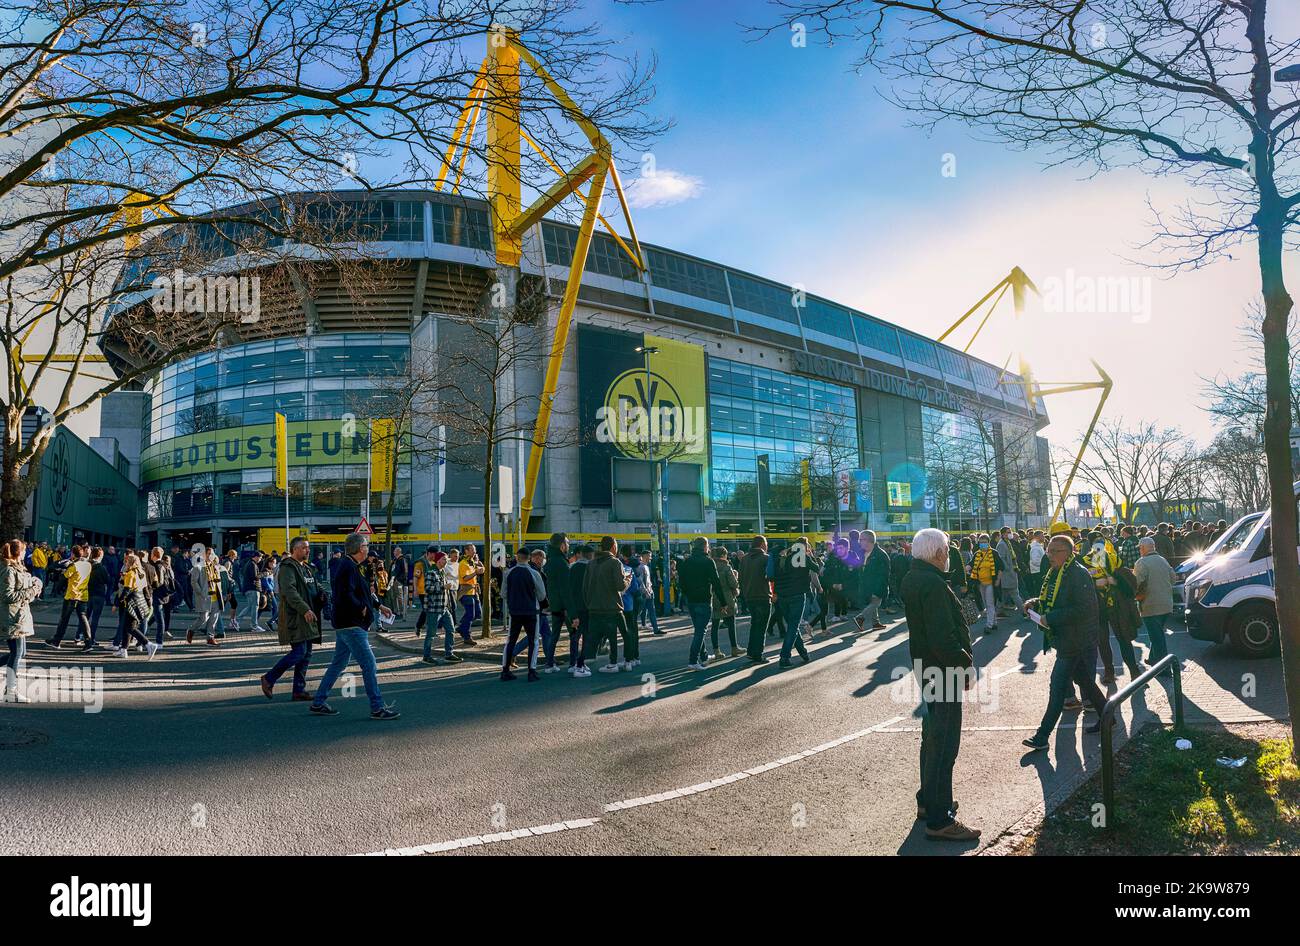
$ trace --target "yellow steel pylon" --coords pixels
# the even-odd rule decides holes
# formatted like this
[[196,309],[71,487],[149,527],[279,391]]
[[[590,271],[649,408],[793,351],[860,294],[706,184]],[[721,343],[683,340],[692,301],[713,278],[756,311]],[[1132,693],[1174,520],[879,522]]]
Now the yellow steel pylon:
[[[1038,401],[1047,396],[1090,390],[1101,390],[1101,396],[1093,416],[1071,466],[1069,474],[1063,486],[1049,524],[1059,520],[1063,512],[1065,503],[1083,457],[1113,386],[1113,381],[1095,360],[1090,361],[1100,377],[1098,381],[1040,383],[1035,381],[1029,363],[1022,355],[1019,360],[1020,380],[1014,381],[1008,378],[1006,369],[1010,361],[1009,355],[999,376],[999,384],[1013,384],[1024,389],[1027,402],[1031,410],[1037,410]],[[1017,318],[1023,315],[1027,289],[1038,295],[1037,287],[1019,266],[1015,268],[950,326],[938,339],[941,343],[985,304],[990,306],[962,351],[967,353],[1009,288],[1012,292],[1014,312]]]
[[[496,26],[488,32],[488,52],[475,75],[435,183],[435,190],[442,190],[455,167],[451,190],[457,194],[480,113],[487,109],[486,132],[487,196],[491,213],[496,260],[502,267],[519,267],[524,234],[567,197],[578,194],[584,207],[550,351],[531,444],[520,507],[520,533],[527,533],[560,372],[585,263],[597,221],[603,225],[640,272],[646,265],[607,139],[511,30]],[[566,172],[520,127],[520,62],[525,62],[587,138],[593,151]],[[559,178],[527,208],[522,208],[521,151],[525,142],[547,162]],[[628,239],[620,237],[599,210],[607,180],[613,184],[628,229]],[[581,190],[590,181],[585,195]]]

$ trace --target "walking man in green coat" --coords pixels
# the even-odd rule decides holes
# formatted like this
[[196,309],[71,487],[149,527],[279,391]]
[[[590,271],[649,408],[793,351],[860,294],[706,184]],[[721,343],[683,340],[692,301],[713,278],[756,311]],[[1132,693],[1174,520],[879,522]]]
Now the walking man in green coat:
[[293,672],[292,701],[310,701],[312,697],[306,691],[306,674],[310,661],[313,645],[321,642],[318,608],[322,596],[312,568],[308,565],[309,541],[304,535],[292,539],[289,557],[282,561],[278,574],[278,590],[280,601],[279,642],[291,648],[260,680],[263,694],[269,701],[275,683],[292,666]]

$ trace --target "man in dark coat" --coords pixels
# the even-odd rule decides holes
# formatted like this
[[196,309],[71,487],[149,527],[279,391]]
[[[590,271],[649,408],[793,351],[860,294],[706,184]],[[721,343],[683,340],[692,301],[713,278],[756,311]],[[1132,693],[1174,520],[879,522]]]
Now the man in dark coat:
[[550,616],[550,635],[545,647],[546,657],[545,673],[556,672],[555,652],[557,643],[566,626],[569,626],[571,643],[569,667],[576,666],[570,614],[571,607],[569,589],[570,582],[569,543],[566,533],[558,532],[552,535],[545,556],[543,571],[547,592]]
[[863,549],[863,563],[860,580],[861,584],[860,598],[863,603],[863,609],[855,619],[859,630],[866,630],[868,620],[872,630],[882,630],[886,626],[879,621],[879,609],[888,592],[890,565],[889,555],[877,544],[875,533],[870,530],[864,530],[861,534]]
[[306,674],[314,645],[321,642],[319,612],[322,595],[313,569],[308,565],[309,541],[304,535],[291,540],[289,555],[281,561],[277,574],[277,589],[280,599],[280,617],[277,630],[280,643],[291,648],[261,679],[261,689],[266,699],[271,699],[273,686],[290,667],[294,670],[292,697],[293,701],[308,701],[312,698],[306,691]]
[[586,607],[584,585],[586,571],[594,557],[594,548],[589,545],[583,545],[578,550],[577,557],[570,563],[568,589],[566,602],[570,633],[570,665],[569,672],[576,677],[587,677],[592,672],[585,666],[584,639],[589,621],[589,615]]
[[1045,629],[1045,646],[1056,646],[1057,657],[1051,673],[1048,706],[1037,732],[1022,743],[1031,750],[1047,749],[1049,735],[1056,727],[1073,682],[1097,712],[1099,718],[1085,731],[1096,734],[1100,732],[1101,714],[1106,701],[1096,682],[1096,664],[1099,635],[1099,607],[1094,581],[1087,569],[1076,557],[1073,539],[1061,533],[1048,542],[1047,553],[1051,566],[1044,581],[1044,596],[1026,602],[1024,609],[1039,612]]
[[957,805],[952,796],[952,773],[960,746],[963,695],[975,680],[970,638],[957,600],[948,583],[949,537],[938,529],[923,529],[914,536],[911,565],[900,585],[909,636],[909,652],[921,686],[922,730],[917,818],[925,820],[927,837],[934,840],[975,841],[981,834],[954,819]]
[[766,662],[763,652],[772,603],[771,587],[767,576],[769,560],[766,537],[759,535],[751,539],[751,548],[741,560],[739,571],[739,593],[750,614],[750,627],[747,648],[747,658],[756,663]]
[[391,609],[376,600],[372,588],[360,571],[360,564],[368,559],[369,545],[365,534],[351,533],[345,537],[344,556],[340,558],[332,579],[332,621],[335,631],[335,653],[321,680],[309,709],[314,715],[335,716],[339,712],[328,705],[327,698],[335,682],[350,661],[355,659],[360,666],[363,682],[370,704],[370,718],[374,720],[396,720],[401,714],[384,703],[379,685],[375,658],[368,641],[367,632],[374,622],[376,607],[387,619],[392,617]]

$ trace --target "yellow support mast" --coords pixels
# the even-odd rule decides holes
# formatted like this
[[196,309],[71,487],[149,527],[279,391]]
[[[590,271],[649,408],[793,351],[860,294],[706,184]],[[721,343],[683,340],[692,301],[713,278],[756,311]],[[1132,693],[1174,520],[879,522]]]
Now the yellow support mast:
[[[1113,387],[1113,381],[1095,360],[1091,362],[1100,377],[1098,381],[1040,383],[1035,381],[1029,363],[1022,355],[1020,359],[1020,381],[1013,381],[1006,378],[1006,364],[999,376],[999,384],[1014,384],[1023,388],[1029,408],[1036,410],[1040,399],[1049,396],[1091,390],[1101,390],[1099,402],[1070,468],[1069,474],[1062,488],[1050,522],[1054,523],[1061,518],[1066,501],[1085,452]],[[1014,267],[1011,271],[953,323],[938,339],[941,343],[987,303],[989,307],[962,351],[967,353],[989,320],[994,310],[1009,289],[1012,293],[1014,311],[1017,318],[1023,315],[1027,291],[1038,293],[1037,287],[1020,267]]]
[[[457,121],[434,188],[442,191],[453,166],[457,168],[452,190],[457,193],[480,110],[487,109],[486,134],[487,195],[492,221],[497,266],[518,271],[524,234],[564,200],[577,194],[583,201],[583,213],[547,361],[547,367],[531,442],[519,512],[519,532],[527,533],[552,411],[585,264],[597,221],[605,227],[640,272],[646,267],[608,141],[512,30],[494,26],[488,33],[488,48]],[[520,64],[526,64],[543,83],[549,93],[586,136],[592,150],[570,170],[563,170],[520,125]],[[522,205],[522,143],[527,142],[555,172],[559,179],[545,190],[525,209]],[[606,184],[613,183],[628,230],[628,239],[621,237],[599,211]]]

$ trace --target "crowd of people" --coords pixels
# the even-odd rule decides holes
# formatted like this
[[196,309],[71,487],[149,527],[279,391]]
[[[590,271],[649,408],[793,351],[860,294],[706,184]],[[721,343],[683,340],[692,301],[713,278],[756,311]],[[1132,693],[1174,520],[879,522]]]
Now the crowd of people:
[[[260,681],[263,696],[272,700],[277,682],[292,670],[292,700],[308,702],[313,715],[337,715],[327,700],[340,674],[352,660],[359,665],[373,720],[393,720],[401,714],[383,699],[368,632],[416,610],[424,662],[457,663],[459,649],[480,646],[472,631],[485,606],[499,612],[506,629],[499,679],[513,682],[522,659],[530,682],[561,670],[560,642],[568,636],[567,673],[587,678],[599,657],[603,674],[634,670],[640,663],[640,633],[660,635],[659,612],[688,614],[692,632],[686,667],[699,671],[718,659],[742,658],[761,665],[768,638],[780,638],[779,667],[812,660],[807,646],[832,623],[851,618],[860,633],[883,630],[882,614],[905,613],[912,661],[918,673],[938,672],[945,685],[923,687],[918,817],[934,840],[974,840],[980,833],[957,821],[951,781],[960,743],[962,703],[974,680],[971,628],[994,633],[1002,616],[1034,622],[1055,657],[1043,720],[1024,747],[1040,752],[1063,714],[1087,708],[1098,715],[1085,731],[1099,734],[1105,685],[1142,672],[1135,643],[1146,632],[1148,667],[1166,655],[1165,629],[1173,608],[1173,562],[1204,549],[1227,529],[1223,520],[1216,525],[1100,526],[1089,531],[1057,522],[1048,530],[1003,528],[953,539],[939,529],[922,529],[909,541],[879,542],[872,530],[855,530],[815,546],[805,536],[774,550],[763,535],[752,536],[744,553],[697,536],[685,552],[660,563],[651,551],[623,551],[612,535],[581,545],[556,532],[544,548],[519,547],[511,560],[484,564],[475,545],[444,551],[433,544],[412,562],[398,546],[387,560],[371,549],[366,535],[353,534],[328,559],[299,535],[284,555],[180,547],[125,550],[77,545],[61,550],[14,540],[0,546],[0,628],[8,642],[4,699],[21,699],[17,683],[28,639],[36,633],[29,606],[46,595],[62,598],[57,630],[45,643],[56,650],[70,634],[85,652],[95,649],[104,610],[117,615],[112,654],[125,658],[133,648],[151,657],[171,639],[174,610],[184,605],[193,615],[184,638],[218,648],[227,630],[274,631],[286,651]],[[335,653],[313,695],[307,692],[307,671],[325,619],[334,629]],[[751,618],[742,655],[736,619],[740,613]]]

